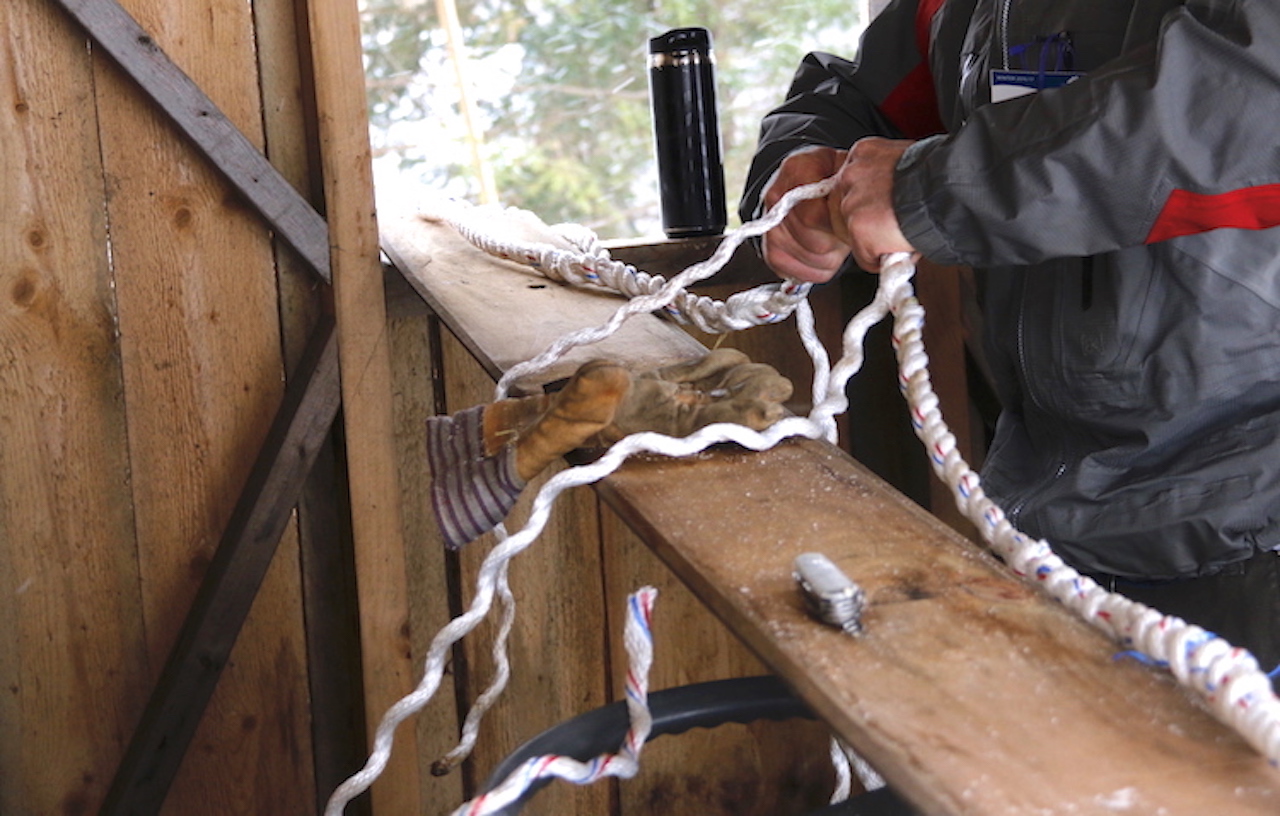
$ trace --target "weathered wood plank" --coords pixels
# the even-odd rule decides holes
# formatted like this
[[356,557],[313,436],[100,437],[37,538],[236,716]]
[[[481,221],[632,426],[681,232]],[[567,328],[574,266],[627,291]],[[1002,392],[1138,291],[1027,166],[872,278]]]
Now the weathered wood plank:
[[[316,799],[322,803],[339,784],[363,765],[365,733],[360,676],[358,609],[349,521],[344,506],[344,488],[338,478],[341,468],[337,442],[331,437],[319,454],[304,487],[297,514],[304,611]],[[306,201],[316,202],[322,199],[307,24],[304,0],[253,0],[267,159]],[[317,275],[303,258],[277,237],[275,249],[283,347],[287,374],[292,376],[312,330],[332,293],[328,287],[316,287]],[[348,809],[351,816],[366,812],[358,804]]]
[[[319,2],[308,5],[326,209],[329,219],[335,306],[339,333],[346,454],[359,595],[367,725],[372,731],[387,708],[414,687],[409,638],[409,610],[405,541],[395,447],[390,357],[365,102],[359,14],[355,3]],[[373,811],[404,814],[421,812],[415,732],[407,729],[398,733],[395,753],[372,791]]]
[[[722,452],[692,460],[633,460],[598,487],[634,529],[753,650],[790,682],[821,716],[863,753],[900,791],[929,813],[998,814],[1097,812],[1120,804],[1135,812],[1179,814],[1274,813],[1280,804],[1280,778],[1275,770],[1158,671],[1115,656],[1121,647],[1008,573],[1004,568],[830,446],[807,441],[786,443],[762,454]],[[823,551],[867,591],[866,633],[856,640],[808,617],[790,574],[794,556],[810,550]]]
[[[91,35],[95,41],[171,119],[173,123],[222,171],[240,193],[244,195],[323,279],[329,280],[329,245],[325,221],[265,158],[260,150],[185,72],[176,65],[153,37],[156,31],[147,31],[115,0],[53,0],[63,6]],[[220,13],[214,10],[207,19],[220,20]],[[256,69],[244,75],[256,77]]]
[[90,56],[76,28],[46,0],[7,0],[0,9],[0,213],[0,814],[87,813],[101,801],[126,735],[145,700],[149,676],[130,490],[124,397],[110,268],[103,246],[107,229]]
[[235,644],[241,628],[260,589],[308,473],[329,432],[340,403],[337,372],[338,358],[332,322],[327,320],[319,326],[261,450],[168,661],[101,810],[105,815],[158,812]]
[[[604,293],[593,293],[557,284],[526,267],[482,254],[444,224],[425,221],[413,215],[393,215],[382,217],[383,248],[409,281],[495,380],[514,365],[535,356],[568,331],[603,325],[624,302],[618,297]],[[569,376],[584,361],[597,357],[621,357],[640,370],[702,355],[706,349],[654,315],[638,315],[624,324],[618,333],[597,345],[573,350],[545,373],[516,384],[519,391],[532,392],[545,383]]]
[[[395,308],[389,294],[388,327],[391,346],[399,480],[402,488],[410,614],[410,637],[415,682],[419,677],[431,640],[455,613],[450,605],[449,560],[457,557],[447,552],[435,522],[427,492],[430,476],[426,452],[426,420],[442,411],[444,385],[435,374],[440,346],[432,337],[430,312],[419,299],[401,301],[404,308]],[[413,723],[402,727],[416,729],[420,762],[418,773],[424,807],[420,816],[446,816],[465,799],[461,772],[438,777],[431,773],[431,763],[454,747],[460,727],[453,685],[445,681],[431,704],[418,714]],[[463,673],[455,661],[450,674],[455,683]]]
[[[123,356],[143,601],[154,672],[163,664],[280,403],[283,385],[274,261],[269,230],[199,153],[175,137],[172,126],[103,53],[97,51],[95,80],[109,199],[108,212]],[[180,813],[313,810],[306,708],[292,704],[307,694],[295,536],[290,533],[270,571],[166,802],[166,808]],[[214,0],[199,7],[148,0],[133,0],[129,9],[157,45],[177,60],[238,129],[262,143],[251,9],[239,0]],[[246,785],[227,785],[227,778],[246,780]]]

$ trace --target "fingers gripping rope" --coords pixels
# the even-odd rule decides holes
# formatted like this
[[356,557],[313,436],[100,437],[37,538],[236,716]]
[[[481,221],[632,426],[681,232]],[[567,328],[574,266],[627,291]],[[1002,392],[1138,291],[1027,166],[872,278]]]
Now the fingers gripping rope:
[[652,727],[652,718],[647,703],[648,674],[652,662],[653,646],[651,627],[652,608],[657,592],[651,587],[645,587],[628,597],[628,615],[623,637],[630,664],[625,689],[631,725],[617,753],[598,757],[584,763],[567,756],[552,755],[530,758],[494,789],[473,799],[453,812],[453,816],[485,816],[499,811],[517,800],[538,780],[551,777],[559,778],[580,785],[589,784],[608,776],[631,778],[639,771],[639,755]]

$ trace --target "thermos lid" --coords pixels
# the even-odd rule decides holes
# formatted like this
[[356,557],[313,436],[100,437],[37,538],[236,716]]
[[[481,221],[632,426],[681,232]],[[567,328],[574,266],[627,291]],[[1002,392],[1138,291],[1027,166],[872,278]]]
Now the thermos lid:
[[708,51],[712,48],[711,33],[705,28],[694,27],[688,28],[674,29],[649,40],[649,50],[650,54],[670,53],[686,51]]

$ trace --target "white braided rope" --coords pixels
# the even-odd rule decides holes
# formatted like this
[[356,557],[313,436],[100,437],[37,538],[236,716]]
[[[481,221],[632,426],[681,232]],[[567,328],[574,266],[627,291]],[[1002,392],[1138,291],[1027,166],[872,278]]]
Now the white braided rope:
[[[1105,590],[1061,561],[1044,540],[1034,541],[1016,530],[997,506],[984,496],[978,475],[964,462],[942,418],[929,378],[922,336],[924,314],[909,282],[915,269],[905,252],[885,258],[875,298],[845,326],[842,358],[827,372],[825,354],[813,333],[812,317],[801,307],[798,327],[815,363],[814,407],[809,417],[787,417],[762,432],[729,423],[713,424],[679,440],[649,431],[621,439],[595,462],[561,471],[540,489],[525,528],[494,546],[478,572],[476,594],[469,609],[442,628],[430,646],[419,687],[389,708],[375,733],[374,747],[363,769],[344,782],[332,795],[324,816],[340,816],[347,803],[368,788],[387,765],[397,726],[424,706],[438,689],[449,648],[477,626],[489,610],[507,562],[532,544],[545,526],[554,501],[564,489],[595,483],[611,474],[629,457],[643,452],[683,458],[728,441],[759,452],[793,436],[833,439],[834,417],[847,409],[846,383],[861,368],[866,331],[893,312],[894,342],[900,364],[900,384],[911,408],[916,432],[928,449],[935,471],[952,490],[961,511],[977,525],[987,543],[1019,575],[1041,587],[1090,622],[1169,669],[1182,684],[1201,693],[1216,716],[1274,764],[1280,764],[1280,703],[1252,655],[1201,629]],[[833,183],[831,179],[790,191],[768,215],[729,235],[710,259],[683,271],[633,310],[623,306],[606,325],[568,335],[529,363],[526,373],[544,368],[569,349],[607,337],[631,314],[665,307],[686,284],[709,276],[723,267],[742,239],[771,230],[798,201],[827,195]]]
[[[441,215],[462,237],[489,254],[528,265],[551,279],[582,287],[605,288],[646,304],[644,311],[662,310],[680,322],[690,323],[707,333],[726,333],[785,319],[807,295],[810,286],[795,281],[766,284],[719,301],[686,291],[688,286],[720,270],[742,242],[777,225],[764,218],[726,236],[715,256],[682,272],[682,282],[672,288],[666,279],[613,259],[592,232],[583,226],[562,224],[549,228],[573,248],[566,248],[547,242],[520,239],[494,233],[492,225],[504,210],[456,202],[455,208]],[[662,293],[658,301],[647,303],[642,299]],[[519,215],[536,220],[536,216],[519,210]]]
[[829,743],[829,757],[836,775],[836,781],[829,803],[836,804],[846,801],[853,793],[852,782],[856,777],[863,791],[872,791],[884,787],[886,783],[876,770],[853,749],[836,736],[831,736]]
[[648,677],[653,655],[653,642],[651,626],[653,603],[658,591],[651,587],[644,587],[628,597],[624,643],[629,659],[629,669],[625,685],[627,706],[630,717],[630,726],[617,753],[601,755],[585,762],[563,755],[547,755],[528,759],[489,792],[480,795],[453,811],[452,816],[488,816],[519,800],[538,780],[549,778],[557,778],[579,785],[590,784],[606,777],[632,778],[639,770],[639,756],[652,728],[653,721],[647,702]]
[[612,260],[593,237],[567,233],[563,225],[558,229],[576,248],[571,250],[543,242],[524,241],[496,236],[487,227],[494,219],[484,208],[461,205],[440,217],[474,245],[494,256],[527,264],[552,279],[582,286],[599,286],[624,294],[628,299],[604,325],[567,334],[531,360],[512,366],[497,384],[496,399],[504,398],[515,380],[544,370],[573,348],[596,343],[615,333],[631,315],[661,310],[708,333],[725,333],[783,320],[805,302],[811,285],[791,280],[768,284],[733,296],[723,302],[688,292],[688,287],[709,277],[724,267],[741,244],[774,228],[798,201],[825,196],[834,184],[833,178],[791,190],[769,214],[726,235],[711,257],[685,269],[670,280],[636,270],[633,266]]
[[829,741],[829,756],[835,775],[835,785],[829,801],[830,804],[838,804],[848,799],[852,791],[852,763],[842,744],[837,737],[832,736]]
[[[510,676],[510,665],[506,645],[515,620],[516,602],[508,581],[509,560],[502,563],[495,577],[495,590],[502,607],[500,626],[491,649],[491,656],[494,663],[494,675],[489,685],[471,706],[464,720],[458,744],[442,758],[433,763],[432,770],[433,775],[445,775],[469,756],[477,741],[480,726],[484,716],[497,701],[505,689]],[[507,536],[504,526],[500,524],[495,530],[498,541],[504,540]]]

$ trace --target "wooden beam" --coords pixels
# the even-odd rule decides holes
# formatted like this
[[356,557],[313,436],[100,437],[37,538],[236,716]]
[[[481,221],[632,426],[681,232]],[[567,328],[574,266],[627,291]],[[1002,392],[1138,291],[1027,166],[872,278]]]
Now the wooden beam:
[[[340,345],[345,435],[364,662],[365,703],[370,726],[374,728],[386,709],[412,689],[415,669],[411,659],[406,551],[395,444],[388,328],[374,197],[358,8],[349,2],[309,2],[321,159],[332,248],[334,295]],[[396,751],[372,792],[374,812],[393,814],[421,813],[417,742],[413,729],[401,729],[396,736]]]
[[286,242],[293,247],[321,279],[330,281],[328,228],[324,220],[196,84],[165,53],[116,0],[52,0],[66,10],[141,89],[249,201]]
[[338,357],[333,320],[326,318],[318,325],[237,504],[181,632],[100,811],[104,815],[158,812],[266,573],[305,479],[330,429],[340,405],[337,371]]

